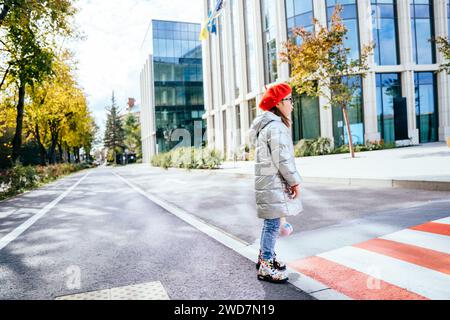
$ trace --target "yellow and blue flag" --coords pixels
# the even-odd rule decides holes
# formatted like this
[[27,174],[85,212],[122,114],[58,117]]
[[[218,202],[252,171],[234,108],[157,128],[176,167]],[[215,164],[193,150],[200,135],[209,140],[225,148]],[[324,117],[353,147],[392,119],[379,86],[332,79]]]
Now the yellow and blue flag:
[[220,15],[224,6],[224,0],[218,0],[216,4],[213,12],[210,11],[207,18],[203,21],[202,26],[199,37],[199,40],[206,40],[208,37],[209,33],[212,33],[217,34],[217,31],[216,20]]

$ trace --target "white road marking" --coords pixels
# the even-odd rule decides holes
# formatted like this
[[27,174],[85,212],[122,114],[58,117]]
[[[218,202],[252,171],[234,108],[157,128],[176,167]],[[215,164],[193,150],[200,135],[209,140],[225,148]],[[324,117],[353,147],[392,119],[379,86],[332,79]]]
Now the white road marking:
[[397,232],[380,237],[382,239],[394,241],[410,245],[412,245],[445,253],[450,254],[450,237],[438,234],[431,233],[413,230],[409,229],[405,229]]
[[437,220],[431,222],[446,224],[450,224],[450,217],[445,217],[447,218],[444,218]]
[[316,255],[373,277],[374,277],[423,296],[435,300],[450,299],[450,276],[442,273],[380,254],[372,252],[362,249],[350,246]]
[[73,185],[68,189],[51,202],[44,207],[36,214],[31,217],[12,231],[2,238],[0,240],[0,250],[1,250],[18,237],[49,211],[58,203],[64,198],[76,187],[91,173],[87,173]]
[[[114,174],[128,185],[134,190],[139,193],[177,217],[214,239],[241,255],[255,263],[259,249],[253,246],[254,245],[244,243],[243,241],[224,231],[210,225],[200,219],[178,207],[171,204],[153,195],[149,194],[140,188],[136,186],[120,175],[113,172]],[[297,279],[288,280],[288,282],[310,295],[318,299],[326,297],[320,291],[316,293],[317,290],[327,290],[326,299],[344,300],[351,299],[341,293],[328,287],[317,281],[303,274],[288,268],[289,272],[299,274],[301,278]]]

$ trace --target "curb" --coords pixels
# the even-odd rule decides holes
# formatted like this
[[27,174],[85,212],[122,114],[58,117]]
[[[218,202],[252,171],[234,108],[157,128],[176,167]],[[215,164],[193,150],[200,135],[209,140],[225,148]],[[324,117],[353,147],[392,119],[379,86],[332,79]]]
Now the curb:
[[[302,176],[303,182],[325,184],[335,184],[353,186],[355,186],[385,188],[391,188],[414,189],[432,191],[450,191],[450,181],[413,180],[383,179],[357,178],[324,177],[314,177]],[[212,175],[225,175],[232,176],[236,178],[252,178],[255,176],[249,173],[229,172],[225,172],[220,169],[209,170],[207,169],[194,169],[190,170],[179,168],[169,168],[170,171],[180,171],[192,173],[206,173]],[[152,168],[163,170],[162,168],[150,166]]]
[[[258,250],[259,249],[219,228],[206,222],[181,208],[166,201],[151,193],[147,192],[140,187],[131,182],[117,173],[112,173],[137,192],[144,196],[170,213],[176,216],[185,222],[207,235],[244,257],[255,263],[258,255]],[[307,276],[292,269],[288,265],[287,270],[291,277],[288,282],[302,291],[318,300],[351,300],[350,298],[342,294]]]

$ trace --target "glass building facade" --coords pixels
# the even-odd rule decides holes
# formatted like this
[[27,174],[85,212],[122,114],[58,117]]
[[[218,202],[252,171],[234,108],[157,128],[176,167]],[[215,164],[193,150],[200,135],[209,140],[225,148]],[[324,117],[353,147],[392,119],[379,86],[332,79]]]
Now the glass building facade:
[[[287,26],[288,38],[292,38],[293,34],[292,32],[293,28],[298,27],[304,27],[306,30],[311,31],[313,30],[313,21],[314,15],[313,4],[313,0],[285,0],[285,4],[287,21]],[[301,40],[301,38],[295,39],[299,45]]]
[[[445,141],[450,135],[450,80],[445,72],[439,71],[438,56],[434,43],[428,41],[436,35],[444,36],[448,34],[446,22],[450,31],[450,0],[230,0],[223,10],[228,22],[223,27],[230,36],[222,44],[233,57],[232,66],[225,65],[225,79],[230,79],[225,85],[226,104],[222,104],[221,97],[221,71],[218,49],[222,40],[217,34],[211,34],[204,43],[206,48],[212,49],[212,53],[206,52],[206,64],[211,71],[205,74],[209,82],[205,116],[208,120],[208,143],[213,144],[231,160],[245,144],[249,145],[249,129],[254,118],[263,112],[257,107],[267,87],[282,82],[288,82],[292,74],[290,65],[278,59],[284,43],[289,40],[301,46],[301,38],[293,39],[293,29],[302,27],[309,31],[314,31],[313,18],[321,24],[329,25],[336,5],[344,7],[340,17],[348,30],[343,44],[349,51],[351,60],[359,58],[362,48],[373,41],[375,45],[373,56],[369,58],[369,69],[365,77],[356,76],[349,79],[357,88],[351,104],[347,108],[354,144],[363,144],[367,141],[381,141],[403,145],[412,145],[436,141]],[[349,139],[341,108],[328,106],[327,97],[317,98],[299,96],[293,92],[292,137],[295,143],[302,139],[329,138],[335,148],[347,144]],[[210,8],[211,0],[203,0],[205,16]],[[224,110],[226,110],[226,123],[222,123]],[[212,119],[216,119],[216,128],[212,128]]]
[[264,57],[264,66],[265,82],[270,83],[274,82],[278,79],[277,72],[278,67],[277,64],[277,56],[276,33],[276,3],[272,0],[261,0],[262,21],[263,33]]
[[[190,132],[191,138],[190,145],[194,145],[194,122],[198,121],[202,128],[202,135],[205,130],[206,125],[202,117],[204,112],[203,89],[202,56],[202,48],[198,36],[200,29],[200,24],[153,20],[153,66],[156,138],[158,152],[165,152],[176,146],[181,141],[171,141],[174,130],[180,128],[186,129]],[[183,143],[189,144],[185,140]]]
[[397,99],[401,97],[400,75],[396,73],[377,74],[376,77],[377,109],[377,116],[378,130],[384,142],[395,142],[394,112],[394,104],[396,103]]
[[[347,106],[347,110],[352,138],[353,144],[364,144],[364,119],[363,108],[362,85],[362,80],[361,76],[353,76],[347,79],[344,79],[344,83],[347,82],[349,86],[355,86],[356,88],[351,102],[349,106]],[[333,121],[333,133],[335,146],[340,146],[348,143],[348,134],[343,115],[342,109],[333,105],[332,109]]]
[[254,63],[257,59],[255,47],[256,46],[255,37],[257,34],[255,28],[254,21],[255,11],[254,4],[252,0],[244,0],[245,29],[246,51],[247,80],[248,91],[251,92],[257,89],[257,83],[256,64]]
[[436,76],[431,72],[416,72],[414,76],[415,78],[416,125],[419,130],[419,139],[420,143],[434,142],[438,140],[438,115],[436,89]]
[[411,25],[413,45],[413,61],[418,64],[431,64],[435,63],[435,45],[429,40],[434,37],[434,25],[433,0],[411,0],[410,8],[411,16]]
[[[293,92],[294,102],[294,107],[292,116],[293,138],[295,142],[296,142],[302,139],[314,139],[320,137],[320,117],[319,102],[318,98],[313,97],[309,97],[305,95],[300,96]],[[313,23],[314,13],[312,0],[285,0],[287,24],[287,34],[288,38],[300,45],[301,41],[300,36],[293,40],[293,28],[304,28],[309,31],[313,31],[314,28]]]
[[398,29],[397,6],[397,0],[371,0],[373,37],[375,45],[374,56],[375,63],[379,65],[395,65],[399,64],[398,43]]
[[319,100],[314,97],[309,97],[304,95],[300,97],[293,91],[293,97],[294,101],[293,106],[292,122],[293,132],[293,139],[295,143],[302,139],[315,139],[320,137],[320,121]]
[[447,32],[447,36],[450,37],[450,0],[447,0],[447,29],[448,27]]
[[326,0],[327,8],[327,20],[330,25],[331,21],[331,18],[334,12],[336,5],[341,5],[343,9],[341,16],[342,20],[344,24],[347,29],[347,33],[346,38],[344,42],[345,47],[350,48],[350,58],[355,59],[359,58],[359,52],[360,48],[359,43],[359,36],[358,13],[357,0]]
[[232,9],[231,16],[232,32],[232,36],[233,42],[232,40],[233,60],[233,76],[235,85],[234,92],[234,97],[235,99],[239,97],[241,88],[241,65],[239,57],[238,46],[238,42],[234,39],[237,39],[240,32],[238,23],[239,19],[239,15],[238,10],[239,0],[230,0],[230,4]]

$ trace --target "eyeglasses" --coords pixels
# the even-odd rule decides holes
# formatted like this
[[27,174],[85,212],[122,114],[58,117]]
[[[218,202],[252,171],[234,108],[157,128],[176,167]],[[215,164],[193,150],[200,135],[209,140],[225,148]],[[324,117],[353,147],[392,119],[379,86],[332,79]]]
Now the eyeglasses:
[[291,97],[287,98],[282,99],[282,101],[290,101],[292,103],[293,102],[293,98]]

